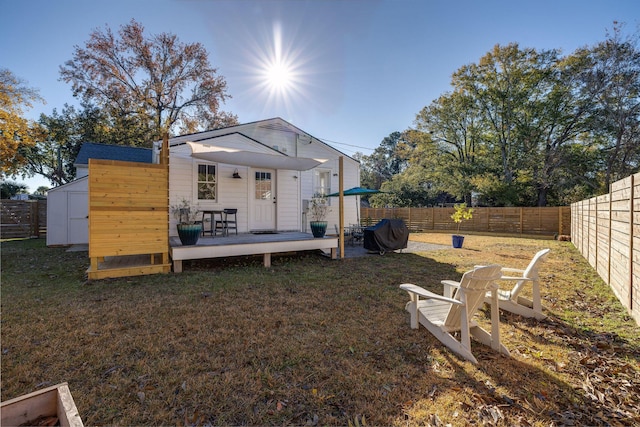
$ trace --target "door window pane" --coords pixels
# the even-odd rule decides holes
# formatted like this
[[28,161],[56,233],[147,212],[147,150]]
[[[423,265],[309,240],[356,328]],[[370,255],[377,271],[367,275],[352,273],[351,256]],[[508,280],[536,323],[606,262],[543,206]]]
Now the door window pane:
[[265,172],[255,171],[255,199],[260,200],[268,200],[272,198],[272,181],[270,172]]

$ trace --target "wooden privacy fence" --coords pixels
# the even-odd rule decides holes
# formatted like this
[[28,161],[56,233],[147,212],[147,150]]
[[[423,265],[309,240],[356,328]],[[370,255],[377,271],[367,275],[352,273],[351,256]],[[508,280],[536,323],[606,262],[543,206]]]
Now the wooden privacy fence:
[[89,254],[91,265],[88,271],[88,279],[97,279],[159,273],[166,273],[170,272],[168,233],[168,169],[166,164],[152,164],[90,159],[89,164]]
[[640,326],[640,173],[611,184],[610,193],[571,204],[572,228],[572,242],[605,282],[610,286],[617,297]]
[[46,228],[47,220],[46,215],[47,207],[46,200],[0,200],[0,206],[1,212],[0,219],[1,226],[0,233],[1,239],[16,238],[39,237],[46,232]]
[[[563,207],[482,207],[474,208],[472,219],[463,221],[460,226],[460,231],[470,232],[497,233],[552,236],[558,234],[569,234],[571,227],[571,211],[569,206]],[[451,218],[455,208],[439,207],[431,208],[361,208],[361,222],[365,225],[372,225],[384,218],[396,218],[403,219],[408,228],[412,231],[457,231],[457,225]]]

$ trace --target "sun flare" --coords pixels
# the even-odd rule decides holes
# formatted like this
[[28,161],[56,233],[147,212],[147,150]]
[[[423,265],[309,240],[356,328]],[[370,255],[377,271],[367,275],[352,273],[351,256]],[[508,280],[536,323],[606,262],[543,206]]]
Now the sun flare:
[[260,105],[265,114],[291,117],[294,113],[299,115],[309,103],[314,101],[309,98],[310,78],[314,77],[310,65],[314,58],[310,53],[311,49],[305,47],[309,45],[304,36],[293,30],[293,35],[286,37],[280,24],[276,22],[268,31],[257,38],[248,44],[247,55],[252,58],[248,67],[251,85],[247,92],[255,100],[261,100],[254,105]]
[[266,76],[267,82],[271,88],[277,90],[284,91],[288,89],[292,82],[291,80],[292,76],[290,68],[286,64],[282,63],[272,63],[266,70]]
[[294,67],[288,49],[283,46],[283,39],[280,25],[275,25],[273,32],[273,42],[272,49],[265,59],[263,67],[263,73],[264,83],[272,95],[287,97],[291,95],[291,91],[294,85],[295,76],[293,71]]

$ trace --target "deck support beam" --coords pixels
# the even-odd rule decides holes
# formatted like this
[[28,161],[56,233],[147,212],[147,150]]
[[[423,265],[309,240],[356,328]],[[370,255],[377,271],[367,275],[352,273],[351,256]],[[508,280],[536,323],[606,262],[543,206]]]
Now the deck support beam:
[[338,237],[313,238],[309,233],[284,232],[271,235],[259,236],[247,234],[219,239],[206,239],[201,237],[196,245],[182,246],[174,237],[171,241],[170,255],[172,260],[174,273],[179,273],[183,271],[182,260],[254,255],[262,255],[264,268],[271,268],[272,254],[314,250],[321,250],[326,253],[330,253],[331,259],[337,259]]

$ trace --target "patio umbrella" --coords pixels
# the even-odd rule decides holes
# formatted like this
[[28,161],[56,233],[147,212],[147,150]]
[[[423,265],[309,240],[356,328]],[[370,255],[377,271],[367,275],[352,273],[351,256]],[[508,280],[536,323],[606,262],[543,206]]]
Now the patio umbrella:
[[[384,193],[383,191],[361,187],[354,187],[347,190],[344,190],[343,193],[344,196],[358,196],[374,194],[380,193]],[[357,198],[356,203],[357,220],[359,225],[359,209],[357,203]],[[327,197],[339,197],[339,192],[338,192],[327,195]]]

